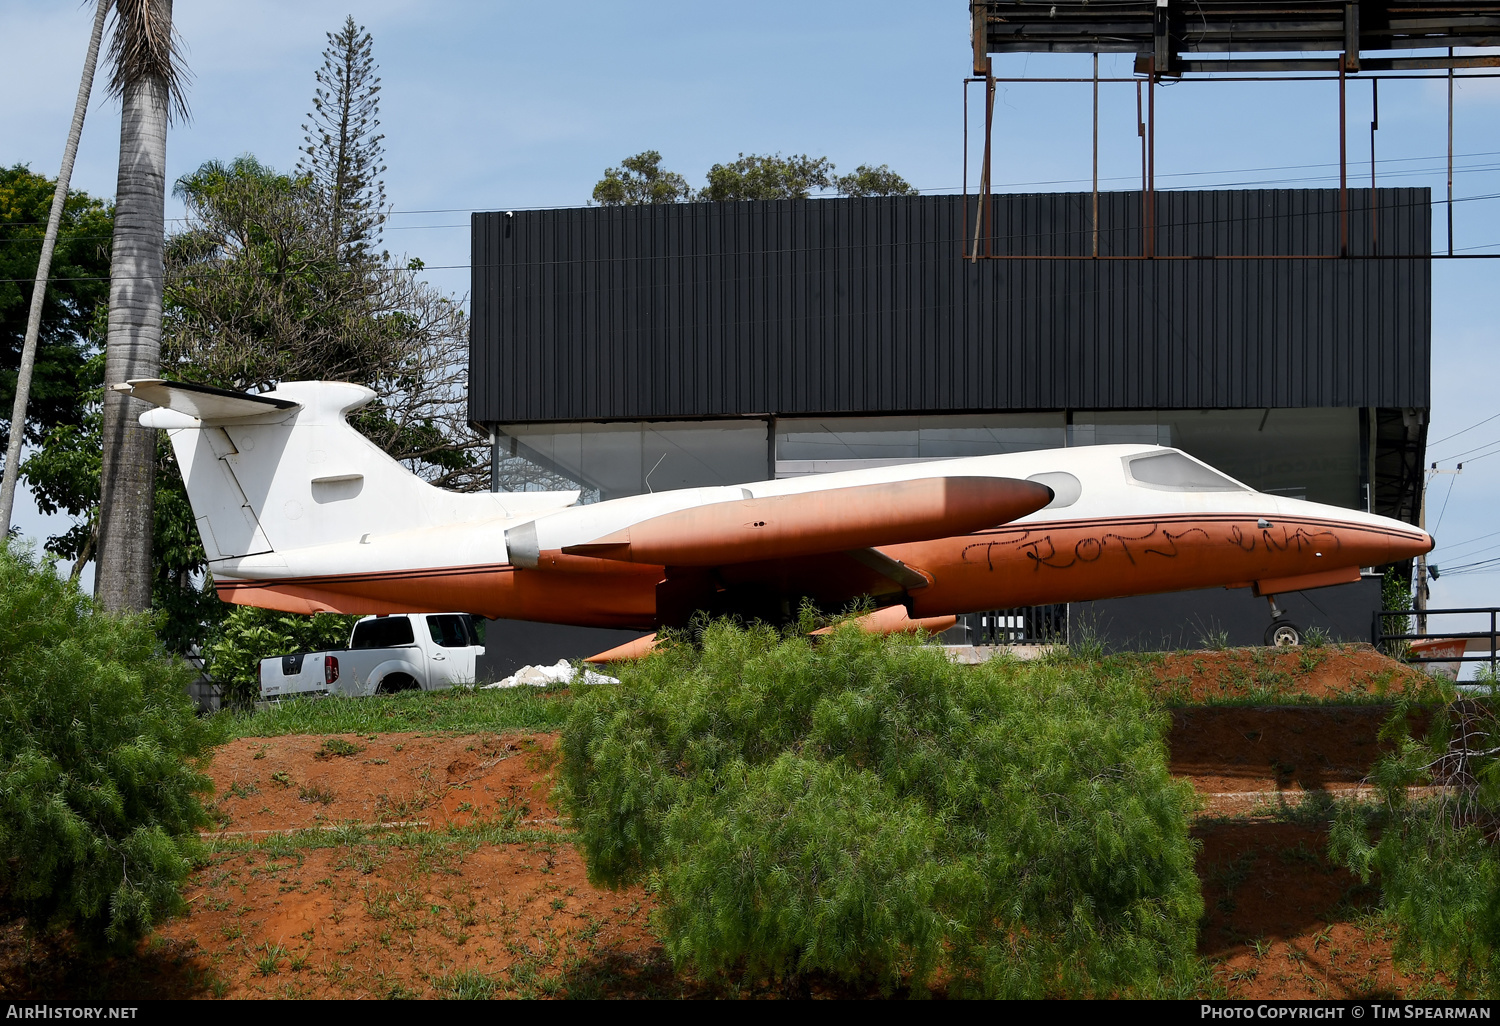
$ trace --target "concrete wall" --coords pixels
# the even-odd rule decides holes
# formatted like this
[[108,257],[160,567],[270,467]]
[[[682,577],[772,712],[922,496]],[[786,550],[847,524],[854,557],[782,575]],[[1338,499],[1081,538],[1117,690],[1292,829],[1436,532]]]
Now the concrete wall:
[[585,658],[643,636],[640,631],[585,628],[512,620],[487,620],[484,625],[485,655],[477,660],[476,679],[482,683],[503,679],[525,665],[554,665],[561,657],[573,660]]

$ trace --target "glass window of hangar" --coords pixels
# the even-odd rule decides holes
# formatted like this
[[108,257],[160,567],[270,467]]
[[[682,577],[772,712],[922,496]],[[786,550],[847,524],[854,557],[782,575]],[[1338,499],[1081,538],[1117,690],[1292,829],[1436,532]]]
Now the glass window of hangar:
[[1154,444],[1178,448],[1257,490],[1352,508],[1363,508],[1360,410],[1352,408],[1188,410],[1028,413],[934,416],[747,418],[689,421],[501,425],[498,433],[498,479],[501,490],[581,489],[584,503],[676,488],[722,485],[906,463],[1094,444]]

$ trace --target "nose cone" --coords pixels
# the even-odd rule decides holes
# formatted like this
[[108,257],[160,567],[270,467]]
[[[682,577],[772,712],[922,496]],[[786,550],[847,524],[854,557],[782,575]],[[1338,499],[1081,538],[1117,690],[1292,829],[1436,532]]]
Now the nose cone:
[[1405,561],[1431,550],[1434,546],[1431,537],[1425,532],[1393,520],[1377,518],[1385,522],[1377,527],[1356,521],[1344,523],[1330,531],[1338,540],[1338,556],[1341,562],[1370,567]]
[[1397,562],[1414,558],[1431,551],[1434,547],[1434,542],[1429,533],[1402,524],[1405,529],[1398,534],[1394,535],[1390,544],[1391,555],[1385,562]]
[[1338,540],[1340,563],[1371,567],[1408,560],[1432,550],[1434,546],[1433,538],[1424,530],[1389,517],[1301,500],[1278,497],[1275,503],[1284,517],[1315,519]]

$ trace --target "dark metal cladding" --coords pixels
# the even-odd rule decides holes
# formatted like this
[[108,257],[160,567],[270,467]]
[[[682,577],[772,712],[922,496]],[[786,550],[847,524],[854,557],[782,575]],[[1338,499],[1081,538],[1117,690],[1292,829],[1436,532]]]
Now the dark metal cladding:
[[[1340,193],[1333,189],[1156,193],[1156,260],[1091,259],[1090,193],[996,195],[988,251],[1030,259],[964,259],[974,233],[977,198],[950,195],[523,211],[474,215],[470,416],[475,423],[707,417],[746,414],[973,412],[1011,410],[1314,407],[1427,408],[1429,404],[1430,302],[1430,195],[1427,189],[1349,190],[1350,259],[1340,259]],[[1100,195],[1100,256],[1138,257],[1143,243],[1141,193]],[[1216,259],[1323,255],[1332,259]]]

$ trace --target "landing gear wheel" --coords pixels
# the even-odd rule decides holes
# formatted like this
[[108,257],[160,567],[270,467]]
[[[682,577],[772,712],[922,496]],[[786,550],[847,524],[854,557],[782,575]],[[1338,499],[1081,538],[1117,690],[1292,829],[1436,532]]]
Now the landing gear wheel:
[[1301,628],[1292,622],[1283,620],[1273,622],[1267,629],[1264,636],[1264,644],[1269,647],[1293,647],[1300,646],[1303,640]]

